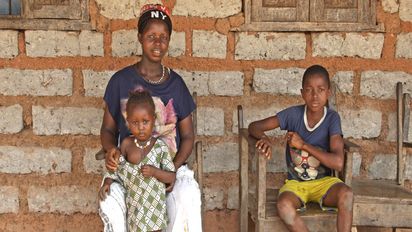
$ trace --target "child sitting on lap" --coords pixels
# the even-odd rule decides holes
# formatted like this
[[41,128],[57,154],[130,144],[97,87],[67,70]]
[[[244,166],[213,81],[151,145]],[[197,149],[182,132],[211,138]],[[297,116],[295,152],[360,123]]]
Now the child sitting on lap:
[[110,190],[110,186],[113,181],[117,181],[122,183],[126,190],[127,225],[128,231],[159,231],[166,228],[167,224],[165,186],[175,181],[175,168],[168,147],[164,141],[153,137],[153,131],[155,123],[155,107],[154,102],[151,96],[147,91],[141,90],[137,90],[131,93],[126,105],[126,120],[130,131],[132,135],[124,139],[121,144],[121,152],[124,156],[120,156],[120,163],[117,169],[114,173],[106,173],[104,183],[99,192],[99,198],[103,201]]
[[288,131],[286,135],[287,142],[286,149],[286,157],[288,173],[288,178],[284,186],[280,189],[277,204],[278,214],[289,230],[302,232],[309,230],[296,212],[296,209],[304,209],[307,202],[318,202],[322,209],[333,208],[337,207],[338,211],[337,226],[337,232],[351,231],[353,195],[352,190],[339,179],[331,176],[333,170],[342,171],[344,160],[343,142],[340,118],[337,112],[327,108],[328,97],[331,95],[329,75],[326,69],[319,65],[315,65],[308,68],[303,75],[301,94],[305,104],[290,107],[269,118],[254,122],[249,125],[249,133],[258,139],[256,146],[259,152],[269,158],[272,154],[271,150],[272,142],[263,132],[277,128]]

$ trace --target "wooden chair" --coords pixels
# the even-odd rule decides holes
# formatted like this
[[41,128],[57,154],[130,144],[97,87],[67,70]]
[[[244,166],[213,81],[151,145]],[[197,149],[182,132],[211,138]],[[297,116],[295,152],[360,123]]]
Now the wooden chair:
[[359,180],[353,181],[352,187],[354,192],[354,217],[353,224],[360,226],[368,226],[391,227],[395,228],[400,227],[412,228],[412,192],[404,187],[405,175],[405,154],[404,147],[412,147],[410,143],[406,143],[409,125],[410,99],[409,94],[403,94],[402,83],[397,83],[396,90],[397,112],[397,159],[398,167],[396,170],[397,181],[383,180]]
[[[255,144],[257,140],[250,136],[246,128],[243,128],[243,118],[242,107],[238,105],[239,131],[240,171],[240,227],[242,232],[248,231],[248,213],[255,224],[255,231],[259,232],[268,231],[275,231],[279,232],[288,231],[286,227],[277,214],[276,203],[279,189],[271,188],[266,186],[266,181],[267,161],[265,157],[258,155],[255,149]],[[320,209],[318,205],[308,204],[306,211],[300,214],[308,227],[310,231],[327,232],[336,231],[336,213],[325,212]],[[353,153],[357,152],[359,148],[355,144],[345,141],[345,172],[337,174],[344,180],[346,184],[351,185],[352,175],[352,159]],[[250,165],[252,163],[257,163],[255,168]],[[285,154],[276,154],[276,156]],[[257,186],[250,186],[254,184]]]
[[[404,153],[399,151],[402,151],[402,146],[406,146],[406,142],[398,142],[398,158],[399,163],[397,184],[396,182],[373,180],[352,180],[352,170],[353,154],[360,151],[359,146],[345,139],[345,144],[344,148],[345,154],[344,169],[343,173],[336,173],[346,184],[352,187],[354,194],[354,207],[353,226],[407,227],[412,227],[412,193],[403,187],[404,179]],[[238,106],[239,145],[240,159],[240,227],[242,232],[248,231],[248,214],[255,223],[255,231],[259,232],[266,231],[288,231],[283,223],[277,214],[276,202],[279,189],[268,188],[266,184],[266,168],[267,160],[262,156],[257,154],[255,150],[256,139],[250,137],[247,130],[243,125],[243,117],[242,106]],[[310,231],[323,232],[336,231],[336,213],[322,212],[317,205],[313,206],[309,204],[307,210],[300,214]],[[404,133],[408,127],[406,123],[402,123],[403,127],[398,125],[398,137],[403,138],[402,130]],[[329,107],[335,108],[335,89],[333,86],[332,91],[332,96],[329,100]],[[401,112],[408,112],[409,101],[404,101],[400,104],[398,96],[398,107],[401,106],[404,110]],[[274,154],[275,158],[285,154]],[[256,163],[256,167],[252,167],[252,163]],[[356,227],[352,227],[352,231],[356,231]],[[402,99],[409,99],[409,97],[405,97]],[[403,114],[398,113],[398,117]],[[408,117],[403,117],[409,121]]]

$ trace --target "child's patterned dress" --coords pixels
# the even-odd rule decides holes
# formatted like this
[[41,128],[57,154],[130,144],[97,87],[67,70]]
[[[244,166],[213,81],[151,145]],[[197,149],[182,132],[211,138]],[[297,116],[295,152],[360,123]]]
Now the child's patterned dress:
[[147,164],[168,171],[175,171],[175,168],[167,146],[161,139],[157,139],[151,150],[143,159],[139,164],[133,164],[123,160],[120,164],[116,172],[111,174],[107,173],[105,176],[122,183],[126,190],[127,222],[128,231],[141,232],[160,230],[166,228],[167,224],[166,205],[165,188],[165,184],[159,181],[155,177],[145,178],[141,173],[141,166]]

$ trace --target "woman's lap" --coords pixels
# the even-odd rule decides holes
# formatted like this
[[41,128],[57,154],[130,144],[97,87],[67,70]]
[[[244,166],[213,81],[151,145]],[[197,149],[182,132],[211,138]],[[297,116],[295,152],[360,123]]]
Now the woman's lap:
[[[167,200],[166,200],[169,222],[166,232],[180,232],[185,231],[202,232],[201,221],[201,200],[199,187],[193,175],[193,171],[187,168],[187,166],[183,166],[178,169],[176,176],[176,181],[172,192],[167,195]],[[105,225],[105,232],[115,231],[114,232],[126,231],[126,211],[124,189],[119,183],[113,183],[111,186],[111,192],[104,201],[100,202],[100,207],[99,212]],[[109,229],[113,227],[113,231]]]
[[167,195],[167,210],[169,221],[167,232],[184,231],[202,231],[201,220],[201,208],[200,191],[198,185],[193,176],[193,172],[185,166],[178,169],[176,176],[176,181],[172,192]]
[[99,213],[101,217],[104,224],[104,232],[127,232],[126,221],[126,213],[125,194],[125,190],[123,186],[117,182],[113,182],[110,187],[110,193],[107,195],[105,200],[100,202]]

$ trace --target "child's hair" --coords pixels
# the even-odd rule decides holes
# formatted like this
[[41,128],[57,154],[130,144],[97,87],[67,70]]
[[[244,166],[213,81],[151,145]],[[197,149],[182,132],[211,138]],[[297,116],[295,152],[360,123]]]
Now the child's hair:
[[155,114],[155,105],[152,97],[150,93],[142,88],[138,88],[129,92],[129,97],[126,106],[126,111],[130,110],[130,107],[138,105],[144,105],[144,104],[148,105],[152,113]]
[[330,85],[330,80],[328,71],[322,66],[320,65],[313,65],[306,69],[303,75],[302,83],[302,87],[303,89],[304,85],[309,78],[314,75],[319,75],[323,77],[328,86],[329,89]]

